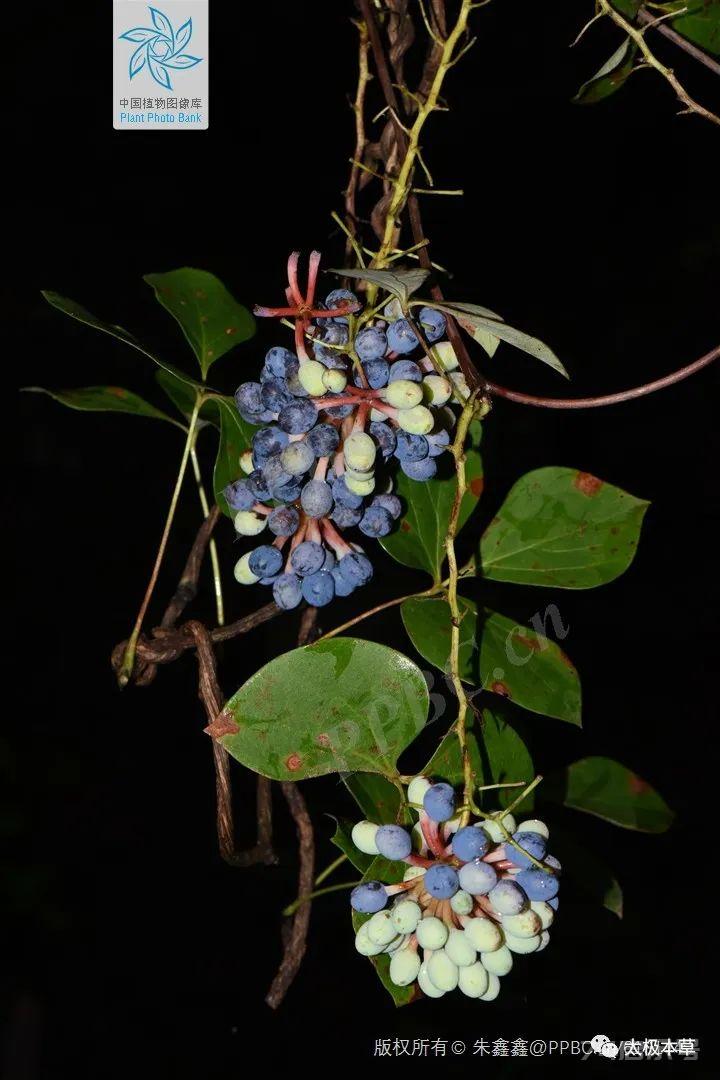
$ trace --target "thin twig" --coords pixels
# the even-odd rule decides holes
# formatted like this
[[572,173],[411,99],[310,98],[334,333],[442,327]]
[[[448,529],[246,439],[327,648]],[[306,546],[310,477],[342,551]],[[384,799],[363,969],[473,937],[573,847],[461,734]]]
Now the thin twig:
[[364,167],[362,160],[366,144],[365,123],[364,119],[366,91],[369,78],[368,56],[369,44],[367,26],[363,20],[355,22],[359,33],[358,50],[358,78],[353,106],[356,139],[351,171],[345,195],[345,211],[348,236],[346,247],[346,257],[350,257],[353,247],[352,238],[356,236],[357,222],[356,199],[360,170]]
[[214,505],[198,531],[179,582],[171,600],[164,614],[160,624],[163,629],[170,629],[174,627],[185,608],[195,597],[197,593],[200,570],[213,531],[220,517],[220,511],[218,506]]

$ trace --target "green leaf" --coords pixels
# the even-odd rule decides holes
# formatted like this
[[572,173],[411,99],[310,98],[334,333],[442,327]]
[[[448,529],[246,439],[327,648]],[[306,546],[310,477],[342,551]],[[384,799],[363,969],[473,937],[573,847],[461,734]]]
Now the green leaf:
[[720,57],[720,0],[702,0],[702,2],[692,3],[684,2],[677,5],[679,9],[687,7],[688,13],[670,21],[671,27],[688,40],[699,46],[707,52]]
[[[422,996],[415,982],[407,987],[396,986],[389,978],[390,958],[387,954],[382,953],[368,959],[374,967],[381,982],[392,998],[396,1006],[400,1007],[408,1004]],[[402,881],[406,865],[401,862],[391,862],[379,855],[373,860],[363,876],[363,881],[380,881],[386,884],[396,884]],[[371,916],[352,911],[352,923],[355,933]]]
[[[498,613],[483,608],[479,615],[476,603],[459,597],[462,621],[460,627],[460,673],[463,680],[509,699],[515,704],[531,711],[563,720],[577,725],[581,725],[581,691],[577,671],[559,646],[542,635]],[[401,608],[402,619],[413,645],[424,658],[447,673],[450,652],[451,624],[449,608],[444,599],[414,598],[404,602]]]
[[154,289],[156,299],[176,319],[197,357],[204,380],[213,363],[235,346],[252,337],[255,332],[255,322],[250,312],[236,301],[221,282],[210,272],[191,268],[184,268],[162,273],[146,274],[143,279]]
[[660,795],[644,780],[621,764],[611,759],[597,756],[581,759],[562,770],[547,777],[542,786],[542,797],[604,819],[619,826],[646,832],[657,833],[667,831],[675,816]]
[[608,97],[623,86],[633,71],[637,48],[627,37],[607,61],[596,73],[593,77],[582,85],[573,99],[573,103],[585,105],[595,103]]
[[573,589],[590,588],[609,582],[625,571],[634,557],[644,514],[650,504],[588,474],[564,467],[546,467],[528,473],[514,485],[498,513],[483,535],[480,546],[483,575],[490,579],[524,584]]
[[401,802],[399,792],[396,786],[384,776],[374,773],[355,772],[343,777],[343,781],[362,811],[365,819],[378,824],[394,824],[401,818]]
[[454,303],[435,304],[434,306],[455,316],[462,327],[473,336],[476,329],[485,330],[495,337],[512,345],[546,364],[565,377],[569,376],[563,364],[552,350],[539,339],[508,325],[497,316],[481,314],[485,310],[469,304],[459,304]]
[[[181,381],[167,371],[160,370],[156,373],[155,378],[158,384],[184,417],[189,420],[194,409],[199,391]],[[198,427],[202,427],[207,423],[220,428],[220,413],[215,396],[209,396],[202,404],[199,412]]]
[[208,402],[216,406],[220,422],[220,436],[217,456],[214,468],[213,485],[215,497],[219,508],[229,517],[233,519],[234,515],[228,506],[223,492],[227,484],[233,482],[243,475],[240,465],[240,456],[251,447],[252,438],[256,428],[241,417],[232,398],[219,395],[214,395],[208,398]]
[[620,919],[623,915],[623,895],[621,887],[611,870],[604,861],[588,848],[584,842],[580,843],[568,832],[559,828],[553,823],[551,831],[551,844],[552,854],[558,858],[563,868],[563,874],[572,880],[577,889],[594,902],[601,905]]
[[[466,732],[468,750],[476,786],[517,782],[530,783],[534,778],[534,769],[531,756],[521,736],[496,708],[484,708],[480,722],[474,714],[468,717]],[[457,734],[452,728],[441,742],[435,753],[422,771],[423,775],[443,780],[458,788],[463,784],[463,763]],[[507,805],[518,795],[520,788],[489,791],[488,805]],[[535,799],[532,791],[520,808],[524,811],[530,810]]]
[[68,407],[79,411],[128,413],[163,420],[179,427],[184,426],[131,391],[120,387],[110,386],[93,386],[68,390],[50,390],[40,387],[29,387],[21,388],[26,392],[41,393],[49,396],[58,402]]
[[211,731],[234,758],[260,774],[279,780],[299,780],[333,772],[358,771],[397,775],[396,762],[399,755],[414,739],[426,723],[429,699],[424,677],[416,665],[403,654],[375,643],[351,638],[335,638],[283,654],[256,672],[230,700]]
[[201,385],[185,373],[155,356],[142,346],[130,333],[119,326],[103,322],[89,312],[78,303],[50,291],[41,291],[43,296],[51,306],[82,323],[109,335],[132,347],[150,359],[160,367],[174,375],[177,379],[195,388]]
[[355,278],[375,284],[398,298],[403,308],[407,305],[409,296],[420,288],[429,275],[429,271],[415,266],[415,268],[390,270],[350,269],[332,269],[328,272],[347,278]]
[[[397,530],[380,540],[381,545],[397,561],[407,566],[426,570],[436,583],[441,580],[445,553],[444,544],[456,489],[456,479],[454,471],[444,478],[435,478],[429,481],[414,481],[398,471],[395,490],[405,505],[405,512]],[[466,457],[466,477],[467,489],[460,509],[459,528],[463,526],[477,504],[483,489],[482,461],[478,450],[481,434],[481,424],[472,422]],[[442,457],[452,460],[449,454]]]
[[355,823],[343,818],[335,818],[336,829],[331,841],[340,851],[344,853],[355,868],[363,874],[368,870],[373,861],[373,856],[365,854],[358,849],[353,842],[351,836],[352,829]]

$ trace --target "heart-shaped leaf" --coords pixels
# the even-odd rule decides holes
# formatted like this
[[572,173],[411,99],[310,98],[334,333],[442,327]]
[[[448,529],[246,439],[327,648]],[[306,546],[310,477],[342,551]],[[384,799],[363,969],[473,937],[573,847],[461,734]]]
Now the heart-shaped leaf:
[[[397,986],[389,978],[390,958],[387,954],[382,953],[376,956],[368,958],[374,967],[381,982],[392,998],[396,1006],[400,1007],[409,1004],[422,996],[416,982],[406,987]],[[373,860],[363,876],[363,881],[380,881],[386,884],[395,884],[401,882],[406,865],[401,862],[391,862],[379,855]],[[352,911],[352,922],[353,928],[356,932],[371,916]]]
[[564,769],[547,777],[542,786],[542,798],[559,802],[568,807],[588,813],[625,828],[654,833],[667,831],[675,816],[663,799],[647,782],[618,762],[605,757],[593,756],[575,762]]
[[446,303],[442,304],[435,303],[434,306],[455,316],[466,331],[473,334],[477,328],[488,332],[493,336],[512,345],[546,364],[565,377],[569,376],[563,364],[553,351],[541,340],[506,324],[499,316],[480,314],[485,310],[469,304]]
[[43,297],[55,308],[82,323],[114,337],[135,349],[150,359],[161,368],[169,372],[181,381],[192,387],[200,388],[201,384],[179,369],[155,356],[146,349],[129,332],[118,326],[104,322],[93,315],[76,302],[49,291],[42,291]]
[[343,781],[357,803],[366,819],[378,824],[393,824],[401,819],[401,802],[398,788],[383,775],[371,773],[357,772],[343,776]]
[[255,771],[277,780],[298,780],[333,772],[360,771],[396,775],[396,759],[426,724],[428,709],[428,690],[421,670],[403,654],[376,643],[350,638],[335,638],[283,654],[256,672],[234,695],[209,730],[233,757]]
[[223,513],[231,518],[235,516],[228,506],[223,492],[226,485],[236,480],[243,475],[240,465],[240,456],[251,447],[253,435],[256,428],[241,417],[232,398],[219,395],[213,395],[208,398],[209,403],[216,406],[220,422],[220,436],[217,456],[214,468],[213,485],[216,501]]
[[[380,540],[381,545],[391,556],[404,565],[426,570],[436,583],[442,579],[442,569],[445,558],[445,539],[455,497],[456,479],[450,454],[443,454],[440,460],[447,474],[428,481],[414,481],[398,471],[395,490],[404,503],[405,511],[396,531]],[[470,426],[470,436],[466,453],[466,479],[467,489],[461,505],[459,527],[463,526],[477,504],[483,489],[482,461],[478,450],[481,434],[481,425],[474,421]]]
[[178,322],[197,357],[204,379],[213,363],[236,345],[252,337],[255,332],[255,322],[249,311],[235,300],[221,282],[210,272],[189,268],[184,268],[162,273],[146,274],[143,279],[154,289],[157,299]]
[[81,411],[126,413],[163,420],[181,428],[184,426],[131,391],[124,388],[112,386],[91,386],[67,390],[51,390],[39,387],[24,387],[23,391],[45,394],[67,407]]
[[336,829],[331,841],[339,850],[345,854],[354,867],[364,874],[369,868],[373,861],[373,856],[365,854],[358,849],[353,842],[351,836],[352,829],[355,823],[343,818],[335,818]]
[[[577,671],[559,646],[534,630],[522,626],[502,615],[484,608],[479,614],[476,603],[461,597],[459,601],[462,620],[460,627],[460,674],[464,681],[507,698],[523,708],[579,725],[581,721],[581,691]],[[404,624],[414,646],[422,656],[444,672],[448,671],[451,635],[450,609],[444,599],[414,598],[404,602],[401,611]]]
[[589,474],[563,467],[547,467],[527,473],[514,486],[481,539],[482,573],[488,578],[522,584],[575,589],[594,587],[613,580],[627,568],[634,557],[644,514],[649,504]]
[[330,272],[342,277],[360,279],[376,285],[397,297],[403,307],[407,305],[409,297],[422,285],[429,275],[429,270],[416,267],[407,269],[385,270],[359,269],[331,269]]

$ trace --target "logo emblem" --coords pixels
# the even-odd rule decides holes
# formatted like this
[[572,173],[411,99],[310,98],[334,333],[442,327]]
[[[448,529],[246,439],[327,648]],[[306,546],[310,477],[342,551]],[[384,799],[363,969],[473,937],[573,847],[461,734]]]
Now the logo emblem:
[[138,48],[132,53],[129,62],[129,75],[130,81],[146,68],[154,81],[167,90],[172,90],[171,71],[187,70],[202,62],[202,58],[183,52],[192,38],[192,19],[190,18],[175,31],[169,18],[157,8],[149,7],[153,27],[135,27],[120,35],[120,38],[138,44]]

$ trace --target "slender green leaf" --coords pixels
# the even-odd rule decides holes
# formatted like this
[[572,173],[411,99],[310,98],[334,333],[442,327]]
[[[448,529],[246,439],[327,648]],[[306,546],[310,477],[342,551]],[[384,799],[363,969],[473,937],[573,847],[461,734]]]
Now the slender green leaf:
[[[581,725],[581,691],[577,671],[559,646],[534,630],[519,625],[511,619],[485,608],[479,613],[475,602],[460,597],[459,602],[462,620],[460,627],[460,674],[464,681],[507,698],[525,709]],[[414,598],[404,602],[401,611],[404,624],[414,646],[422,656],[446,673],[449,668],[451,621],[448,605],[443,599]]]
[[567,830],[558,827],[553,823],[551,830],[551,852],[561,863],[564,877],[569,878],[579,891],[596,903],[601,905],[620,919],[623,915],[623,895],[621,887],[613,872],[602,859],[589,849],[584,841],[580,842]]
[[450,303],[436,304],[434,306],[455,316],[466,331],[472,334],[478,328],[488,332],[495,337],[512,345],[546,364],[565,377],[569,376],[563,364],[552,350],[539,339],[508,325],[497,316],[480,314],[484,309],[472,310],[475,305]]
[[[405,512],[397,530],[380,541],[385,550],[402,565],[426,570],[436,582],[441,580],[443,564],[445,560],[445,540],[456,489],[456,480],[450,455],[446,454],[440,459],[448,474],[428,481],[415,481],[398,472],[395,489],[405,505]],[[474,421],[470,428],[466,465],[466,477],[467,489],[460,509],[459,526],[463,526],[477,504],[483,489],[482,461],[478,450],[481,434],[481,425]]]
[[376,285],[398,298],[403,306],[407,305],[409,296],[420,288],[429,275],[429,271],[416,266],[415,268],[388,270],[354,269],[331,269],[330,272],[346,278],[354,278],[366,281]]
[[611,581],[625,571],[634,557],[644,514],[649,504],[589,474],[562,467],[547,467],[527,473],[514,486],[481,539],[482,573],[488,578],[522,584],[574,589],[591,588]]
[[542,787],[542,797],[593,815],[625,828],[654,833],[666,831],[672,823],[674,815],[661,796],[644,780],[621,764],[606,757],[595,756],[582,759],[547,777]]
[[596,73],[593,77],[582,85],[573,99],[573,103],[585,105],[595,103],[608,97],[623,86],[633,71],[637,49],[630,39],[626,38],[607,61]]
[[392,824],[401,819],[401,802],[398,788],[384,776],[376,773],[355,772],[343,776],[343,781],[357,803],[366,819],[378,824]]
[[405,655],[376,643],[350,638],[337,638],[282,654],[255,673],[234,695],[210,730],[234,758],[255,771],[278,780],[298,780],[333,772],[360,771],[396,775],[396,759],[427,723],[428,691],[422,672]]
[[251,338],[255,332],[255,322],[250,312],[236,301],[221,282],[210,272],[191,268],[184,268],[162,273],[146,274],[143,279],[154,289],[157,300],[178,322],[197,357],[204,380],[213,363],[236,345]]
[[[376,956],[368,958],[374,967],[381,982],[392,998],[397,1007],[407,1005],[422,996],[415,982],[407,987],[396,986],[389,978],[390,958],[387,954],[382,953]],[[363,877],[363,881],[377,880],[387,884],[395,884],[402,881],[405,865],[401,862],[391,862],[378,855],[371,863]],[[352,920],[353,928],[356,932],[371,916],[352,912]]]
[[351,836],[352,829],[355,823],[343,818],[335,818],[336,826],[335,832],[331,838],[331,842],[341,851],[345,854],[354,867],[363,874],[368,870],[373,861],[373,856],[365,854],[358,849],[353,842]]
[[42,393],[49,396],[58,402],[70,408],[81,411],[126,413],[163,420],[179,427],[184,426],[134,393],[124,388],[112,386],[92,386],[67,390],[51,390],[40,387],[26,387],[22,389],[26,392]]
[[161,368],[169,372],[181,381],[192,387],[197,387],[201,385],[179,369],[150,353],[141,343],[122,327],[104,322],[93,315],[76,302],[63,297],[53,291],[42,291],[43,296],[51,306],[82,323],[118,339],[141,353],[150,359]]
[[243,475],[240,465],[240,457],[246,450],[250,449],[253,435],[256,429],[242,418],[236,408],[233,399],[220,395],[214,395],[208,399],[208,403],[216,407],[220,423],[220,436],[217,456],[214,468],[213,485],[216,501],[223,513],[231,518],[235,516],[228,506],[223,492],[226,485],[236,480]]

